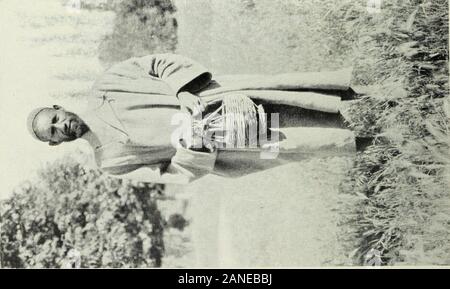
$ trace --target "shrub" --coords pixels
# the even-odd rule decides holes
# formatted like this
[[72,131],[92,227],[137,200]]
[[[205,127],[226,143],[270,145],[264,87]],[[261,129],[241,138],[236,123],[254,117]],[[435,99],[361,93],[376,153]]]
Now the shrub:
[[73,259],[79,256],[79,267],[149,267],[161,265],[161,258],[164,251],[163,236],[163,220],[152,196],[162,189],[155,185],[134,184],[120,180],[107,177],[97,170],[85,168],[71,159],[63,159],[47,167],[39,172],[38,180],[24,184],[8,199],[1,203],[0,217],[1,227],[1,266],[17,268],[56,268],[72,266]]

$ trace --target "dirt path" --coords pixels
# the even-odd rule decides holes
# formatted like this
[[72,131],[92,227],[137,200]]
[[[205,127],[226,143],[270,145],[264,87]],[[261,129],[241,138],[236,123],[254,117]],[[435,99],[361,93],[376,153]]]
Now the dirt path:
[[337,189],[345,171],[350,164],[350,159],[338,157],[319,159],[290,164],[250,176],[233,180],[226,180],[216,177],[208,177],[189,187],[188,191],[193,193],[189,213],[192,223],[191,229],[196,260],[196,266],[228,267],[232,266],[245,267],[277,267],[337,265],[345,262],[345,254],[342,250],[337,239],[338,229],[336,222],[338,218],[336,211],[338,198]]

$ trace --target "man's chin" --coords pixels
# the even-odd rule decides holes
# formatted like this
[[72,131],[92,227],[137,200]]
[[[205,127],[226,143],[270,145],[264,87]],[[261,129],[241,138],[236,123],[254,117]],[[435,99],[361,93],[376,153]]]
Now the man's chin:
[[76,124],[75,126],[74,124],[73,130],[70,136],[72,139],[73,140],[79,138],[84,134],[86,130],[84,129],[82,125]]
[[78,137],[74,135],[68,135],[65,140],[65,142],[70,142],[76,140]]
[[80,138],[84,133],[81,131],[77,131],[73,133],[70,137],[73,141],[74,140]]

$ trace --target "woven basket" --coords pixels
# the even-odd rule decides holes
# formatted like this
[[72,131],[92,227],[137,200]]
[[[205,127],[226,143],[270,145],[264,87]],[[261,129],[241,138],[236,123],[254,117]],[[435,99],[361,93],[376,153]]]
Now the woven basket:
[[211,142],[220,147],[225,148],[242,148],[247,147],[251,144],[256,145],[258,132],[265,132],[267,129],[267,120],[262,105],[257,105],[247,96],[243,94],[229,94],[224,97],[220,106],[215,111],[204,116],[201,121],[194,121],[193,125],[194,133],[204,138],[206,142]]

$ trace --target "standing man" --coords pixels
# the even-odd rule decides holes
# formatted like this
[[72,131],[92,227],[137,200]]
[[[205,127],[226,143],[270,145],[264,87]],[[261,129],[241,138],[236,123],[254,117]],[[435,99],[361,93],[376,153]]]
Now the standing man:
[[[353,97],[354,93],[349,86],[350,70],[310,73],[292,73],[273,75],[240,75],[214,76],[201,65],[183,56],[170,54],[158,54],[127,60],[114,66],[103,74],[95,83],[90,101],[90,111],[83,115],[77,115],[59,106],[39,108],[30,113],[27,124],[31,134],[39,140],[55,145],[81,138],[88,142],[93,149],[97,165],[107,173],[121,177],[147,182],[162,183],[186,183],[210,173],[226,176],[240,176],[313,155],[325,147],[332,153],[354,152],[354,138],[350,131],[346,130],[340,113],[342,101]],[[269,160],[260,158],[261,148],[224,150],[215,148],[198,147],[182,141],[174,147],[172,140],[176,128],[172,123],[173,117],[181,111],[187,111],[195,117],[209,112],[229,93],[243,94],[264,107],[267,113],[279,113],[279,123],[283,138],[279,143],[279,157]],[[307,137],[296,128],[305,126],[332,127],[341,133],[335,134],[331,147],[329,143],[304,144]]]

